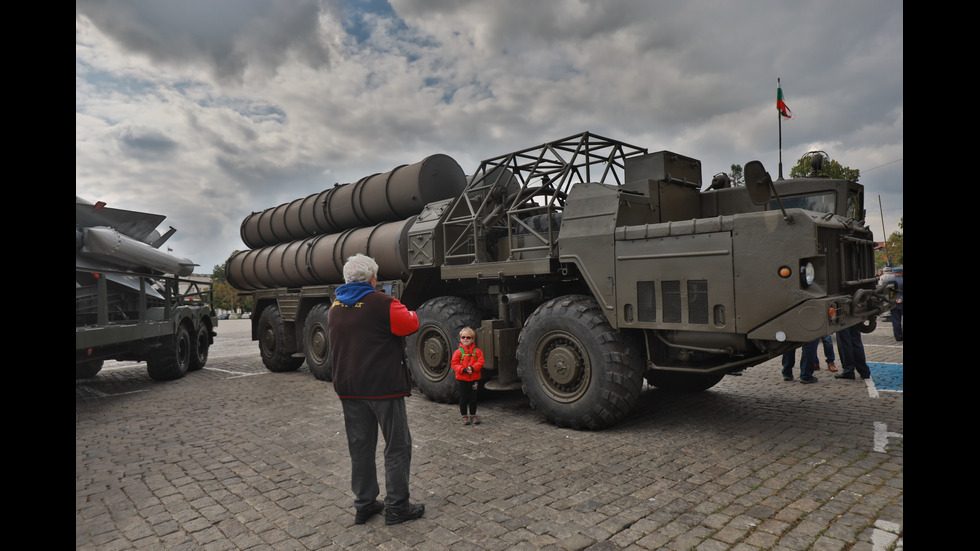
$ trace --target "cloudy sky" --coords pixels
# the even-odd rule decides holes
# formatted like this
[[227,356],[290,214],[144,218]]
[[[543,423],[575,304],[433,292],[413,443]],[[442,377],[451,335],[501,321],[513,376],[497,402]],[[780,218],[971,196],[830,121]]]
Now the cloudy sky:
[[845,166],[859,169],[866,192],[867,221],[877,237],[896,231],[903,212],[903,3],[898,0],[731,1],[565,0],[76,0],[76,196],[118,208],[163,214],[178,231],[168,244],[176,255],[192,259],[204,274],[243,248],[239,227],[246,215],[439,153],[453,156],[468,175],[485,159],[586,131],[656,151],[665,149],[702,160],[703,180],[756,158],[777,177],[780,141],[775,103],[778,77],[794,118],[782,123],[783,175],[806,152],[820,149]]

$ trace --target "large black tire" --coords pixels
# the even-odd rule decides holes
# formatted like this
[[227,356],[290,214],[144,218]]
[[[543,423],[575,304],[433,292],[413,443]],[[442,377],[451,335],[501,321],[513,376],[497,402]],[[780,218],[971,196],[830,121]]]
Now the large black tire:
[[703,374],[663,371],[652,371],[647,374],[646,379],[650,385],[667,390],[686,392],[700,392],[712,387],[723,379],[725,373]]
[[328,312],[330,307],[330,303],[324,303],[313,306],[306,318],[304,333],[304,352],[307,366],[316,379],[326,381],[332,381],[332,364],[329,352],[330,352],[327,319]]
[[268,306],[262,312],[259,319],[258,334],[259,347],[262,360],[267,369],[273,372],[288,372],[297,370],[305,360],[301,357],[293,357],[287,348],[284,324],[278,306]]
[[202,369],[206,364],[208,357],[211,340],[210,328],[206,324],[202,323],[197,331],[193,340],[193,344],[188,371],[196,371]]
[[147,359],[147,371],[149,376],[156,381],[166,381],[179,379],[185,376],[190,366],[193,346],[189,331],[185,325],[181,324],[174,336],[164,338],[161,345],[151,350]]
[[468,300],[459,297],[445,296],[429,300],[416,310],[420,325],[419,330],[407,337],[406,342],[408,364],[415,384],[423,394],[433,401],[449,403],[458,401],[458,392],[453,371],[450,365],[453,353],[458,347],[458,334],[463,327],[470,327],[475,330],[479,327],[481,316],[475,304]]
[[102,369],[104,362],[103,360],[92,360],[81,363],[76,363],[76,379],[83,379],[95,377]]
[[626,333],[613,329],[594,299],[588,296],[572,295],[553,299],[540,306],[528,319],[519,337],[517,352],[518,370],[523,390],[531,405],[549,421],[559,426],[580,429],[600,429],[621,422],[636,405],[642,388],[644,364],[642,349],[636,340]]

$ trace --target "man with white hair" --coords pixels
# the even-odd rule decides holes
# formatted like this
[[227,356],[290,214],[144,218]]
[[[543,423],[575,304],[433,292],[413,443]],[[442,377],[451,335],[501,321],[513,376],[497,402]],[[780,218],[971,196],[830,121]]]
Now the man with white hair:
[[[335,299],[328,314],[328,330],[334,387],[342,403],[352,468],[351,484],[355,499],[355,524],[363,524],[372,516],[385,510],[386,524],[395,524],[423,517],[425,505],[409,503],[409,478],[412,444],[404,398],[411,393],[411,378],[404,360],[402,337],[415,332],[419,326],[418,317],[394,297],[376,290],[378,265],[372,258],[358,253],[349,258],[343,269],[345,284],[337,288]],[[380,492],[375,461],[379,425],[385,440],[384,452],[386,489],[384,504],[376,499]]]

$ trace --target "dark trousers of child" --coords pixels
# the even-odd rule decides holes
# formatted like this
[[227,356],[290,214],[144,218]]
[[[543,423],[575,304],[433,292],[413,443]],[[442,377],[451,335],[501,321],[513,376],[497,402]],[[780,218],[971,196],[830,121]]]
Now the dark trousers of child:
[[[478,381],[467,381],[457,380],[459,399],[459,405],[460,411],[463,416],[476,414],[477,406],[477,397],[478,391],[476,387]],[[469,412],[467,415],[467,407]]]

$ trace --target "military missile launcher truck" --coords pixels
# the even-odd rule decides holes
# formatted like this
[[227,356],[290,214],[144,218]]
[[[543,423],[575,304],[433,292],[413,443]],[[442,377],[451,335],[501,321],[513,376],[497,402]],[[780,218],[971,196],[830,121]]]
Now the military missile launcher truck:
[[149,377],[161,381],[181,378],[189,371],[204,368],[218,321],[211,306],[210,282],[190,278],[194,264],[189,260],[158,250],[176,231],[172,228],[162,236],[155,230],[165,217],[160,215],[108,208],[101,202],[93,204],[76,196],[76,379],[95,377],[107,360],[146,362]]
[[252,249],[232,255],[225,270],[231,284],[254,295],[253,335],[265,364],[272,371],[296,370],[305,361],[316,378],[331,379],[326,321],[345,259],[359,251],[379,261],[379,287],[418,312],[421,328],[406,339],[406,359],[419,391],[435,401],[457,400],[450,360],[461,327],[473,327],[486,359],[483,382],[486,389],[522,389],[533,407],[558,426],[597,429],[622,421],[637,403],[643,384],[689,391],[707,390],[723,378],[854,324],[870,332],[877,316],[893,307],[891,289],[876,287],[872,232],[864,225],[863,188],[854,182],[816,178],[773,181],[758,160],[745,165],[746,186],[731,187],[721,180],[702,190],[700,161],[667,151],[654,152],[587,132],[487,160],[468,178],[449,157],[438,156],[250,215],[242,224],[242,238]]

